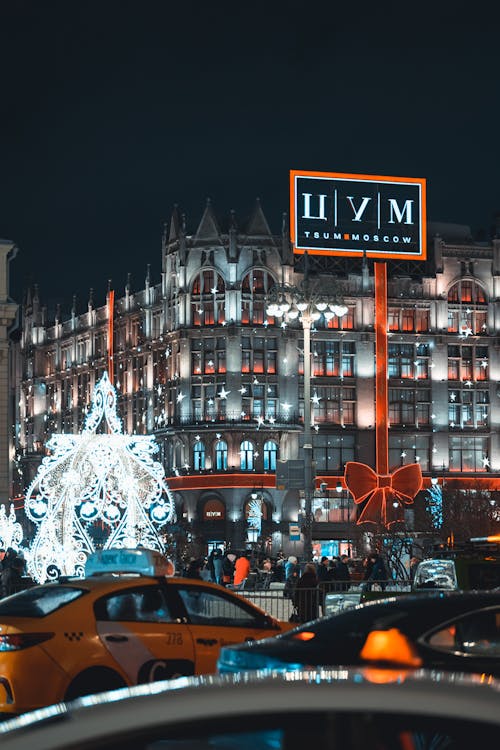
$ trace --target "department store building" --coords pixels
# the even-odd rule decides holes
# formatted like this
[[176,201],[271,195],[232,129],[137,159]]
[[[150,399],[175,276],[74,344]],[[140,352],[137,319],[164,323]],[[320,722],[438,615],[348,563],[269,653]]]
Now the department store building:
[[[270,551],[300,552],[302,542],[292,541],[303,520],[303,493],[278,475],[302,456],[304,351],[302,325],[266,315],[267,296],[275,285],[301,285],[304,260],[293,256],[286,219],[280,234],[272,234],[260,203],[244,227],[232,215],[223,226],[208,203],[197,226],[188,228],[175,210],[162,238],[161,283],[153,283],[148,269],[143,289],[115,290],[114,305],[95,306],[91,295],[86,309],[49,319],[36,290],[29,293],[22,308],[21,337],[13,357],[15,425],[13,494],[21,497],[37,470],[52,432],[80,432],[95,382],[107,368],[110,351],[121,416],[127,433],[154,433],[169,485],[175,495],[179,522],[208,545],[228,540],[238,549],[251,541],[247,520],[251,498],[262,500],[262,527],[259,535]],[[388,262],[389,470],[418,461],[425,483],[459,481],[464,489],[480,486],[492,491],[500,487],[500,238],[485,242],[472,241],[468,228],[457,225],[430,225],[427,262]],[[355,460],[375,466],[375,352],[373,264],[362,259],[311,258],[309,275],[326,288],[339,289],[348,311],[343,317],[321,315],[314,325],[311,340],[313,451],[316,490],[312,502],[312,539],[331,555],[348,548],[357,514],[342,479],[346,461]]]

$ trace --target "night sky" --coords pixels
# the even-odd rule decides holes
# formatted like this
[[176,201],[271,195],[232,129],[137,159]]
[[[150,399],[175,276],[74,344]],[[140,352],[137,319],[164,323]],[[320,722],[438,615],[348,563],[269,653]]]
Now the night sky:
[[195,231],[208,196],[218,216],[225,217],[234,208],[242,225],[259,197],[273,231],[280,231],[282,211],[288,211],[288,172],[289,168],[427,177],[429,219],[470,225],[474,234],[483,228],[489,236],[493,216],[500,208],[500,59],[494,2],[428,2],[272,2],[155,2],[3,0],[0,10],[0,236],[15,241],[20,250],[11,267],[12,295],[20,302],[25,286],[37,282],[44,303],[62,302],[67,314],[74,293],[83,312],[92,286],[97,304],[103,304],[108,277],[120,294],[130,271],[134,288],[142,288],[148,261],[154,282],[159,282],[162,227],[176,203],[187,216],[188,230]]

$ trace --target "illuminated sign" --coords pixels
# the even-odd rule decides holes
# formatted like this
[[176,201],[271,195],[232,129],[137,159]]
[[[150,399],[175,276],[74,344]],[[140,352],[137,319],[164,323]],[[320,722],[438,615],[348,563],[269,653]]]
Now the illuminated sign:
[[225,506],[220,500],[216,499],[211,499],[206,502],[203,509],[203,519],[206,521],[217,521],[225,519]]
[[290,197],[291,237],[295,253],[338,256],[364,256],[382,259],[407,259],[424,260],[426,256],[426,179],[382,176],[376,176],[292,170],[290,174]]

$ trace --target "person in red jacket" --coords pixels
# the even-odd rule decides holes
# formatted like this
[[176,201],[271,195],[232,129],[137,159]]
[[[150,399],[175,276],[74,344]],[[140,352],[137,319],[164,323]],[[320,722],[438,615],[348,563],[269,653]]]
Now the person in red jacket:
[[235,564],[234,581],[234,586],[239,585],[248,577],[250,570],[250,563],[247,553],[242,553],[236,560]]

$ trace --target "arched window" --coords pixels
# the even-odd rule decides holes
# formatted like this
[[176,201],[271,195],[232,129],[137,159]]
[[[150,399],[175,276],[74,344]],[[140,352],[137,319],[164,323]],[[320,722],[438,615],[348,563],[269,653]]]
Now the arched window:
[[448,332],[465,336],[487,334],[487,300],[485,291],[482,286],[473,279],[462,278],[450,287],[448,294]]
[[242,279],[242,305],[241,320],[242,324],[264,324],[267,319],[265,315],[265,308],[266,296],[271,287],[275,285],[275,280],[267,271],[259,269],[253,269]]
[[222,324],[225,319],[224,306],[225,308],[225,285],[222,276],[213,269],[205,269],[200,271],[193,281],[191,292],[191,301],[192,323],[195,326],[201,326],[218,324]]
[[220,440],[215,444],[216,469],[217,471],[227,470],[228,456],[228,448],[227,444],[224,440]]
[[246,440],[241,443],[240,448],[240,469],[243,471],[252,471],[254,467],[254,446],[250,441]]
[[278,445],[273,441],[266,441],[264,444],[263,451],[264,471],[276,471],[276,466],[278,451]]
[[205,446],[203,442],[197,441],[193,447],[193,467],[195,471],[200,471],[205,469]]

